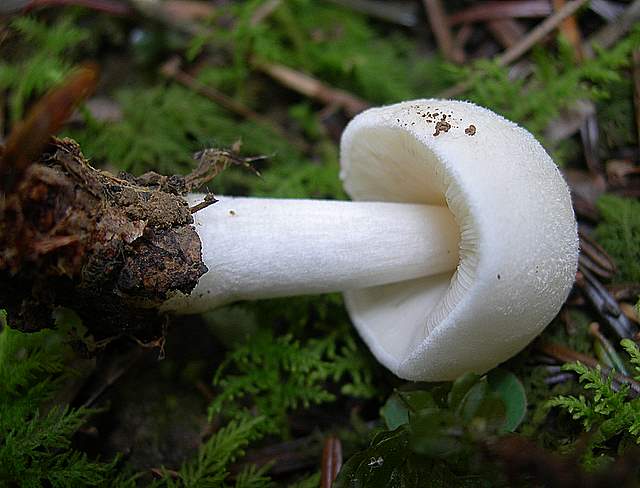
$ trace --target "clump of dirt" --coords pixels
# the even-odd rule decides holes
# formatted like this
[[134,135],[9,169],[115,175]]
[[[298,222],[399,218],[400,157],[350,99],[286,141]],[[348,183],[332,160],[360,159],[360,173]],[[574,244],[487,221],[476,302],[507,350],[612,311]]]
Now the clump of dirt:
[[210,150],[194,172],[186,176],[164,176],[151,172],[136,178],[127,174],[115,176],[90,166],[73,140],[52,138],[40,157],[27,168],[15,187],[0,199],[0,304],[7,309],[12,326],[27,331],[53,326],[52,311],[56,306],[66,306],[77,312],[97,340],[130,334],[145,342],[162,337],[162,322],[155,309],[174,292],[190,293],[207,269],[202,260],[200,240],[192,225],[192,212],[182,195],[211,179],[228,164],[238,163],[230,152]]

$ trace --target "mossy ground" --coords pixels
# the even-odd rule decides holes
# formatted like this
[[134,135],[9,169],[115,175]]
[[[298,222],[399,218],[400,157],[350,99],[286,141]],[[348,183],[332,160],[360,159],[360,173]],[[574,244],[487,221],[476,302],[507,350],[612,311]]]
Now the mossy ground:
[[[484,427],[505,413],[484,379],[436,385],[406,385],[377,364],[350,325],[339,295],[235,304],[199,317],[172,317],[161,362],[158,349],[141,349],[136,342],[124,339],[104,345],[97,357],[80,358],[93,339],[72,313],[59,313],[58,329],[26,335],[4,326],[0,336],[0,469],[0,484],[32,486],[318,486],[323,439],[334,434],[342,440],[345,459],[376,460],[365,451],[371,439],[394,439],[396,452],[386,458],[388,473],[401,486],[498,486],[510,483],[508,464],[517,465],[517,450],[502,431]],[[255,165],[263,176],[232,166],[207,186],[213,193],[286,197],[346,198],[338,180],[338,137],[348,118],[341,112],[279,85],[259,68],[266,63],[282,63],[374,104],[433,96],[463,81],[469,86],[460,97],[485,105],[533,131],[563,167],[585,172],[583,143],[578,136],[551,143],[546,128],[577,99],[595,103],[601,136],[595,148],[601,161],[625,157],[637,170],[637,135],[634,118],[631,58],[640,45],[638,28],[588,61],[578,61],[569,44],[556,36],[527,57],[532,74],[525,80],[511,80],[508,69],[484,58],[460,67],[441,59],[424,29],[401,28],[327,2],[300,0],[281,2],[264,18],[259,14],[268,1],[217,3],[194,32],[180,19],[167,20],[138,15],[120,17],[75,7],[48,9],[8,19],[2,26],[0,81],[6,133],[32,103],[86,59],[98,60],[102,72],[97,97],[104,105],[86,105],[63,132],[77,141],[92,164],[113,171],[187,173],[196,166],[192,154],[208,147],[229,147],[239,141],[241,154],[269,156]],[[548,404],[557,395],[585,395],[575,378],[549,382],[562,371],[546,362],[534,344],[502,366],[523,384],[528,406],[515,434],[525,444],[531,466],[547,465],[560,480],[565,474],[583,476],[582,466],[595,471],[633,453],[633,438],[626,434],[611,437],[601,444],[588,445],[589,433],[565,411]],[[615,260],[619,270],[614,280],[631,288],[624,301],[637,300],[640,256],[640,214],[637,201],[607,194],[599,199],[596,237]],[[607,357],[589,331],[589,323],[599,317],[574,294],[568,320],[557,318],[541,337],[597,358],[606,366]],[[262,117],[244,116],[220,106],[194,89],[162,75],[162,66],[176,55],[195,79]],[[382,407],[396,389],[413,390],[414,422],[392,431]],[[442,413],[450,391],[462,391],[460,398],[472,391],[483,397],[481,410],[454,415]],[[430,450],[434,430],[438,446],[453,441],[433,424],[458,429],[456,457]],[[525,481],[535,485],[555,479],[531,468]],[[585,30],[603,22],[582,11]],[[637,483],[637,471],[628,467],[626,477]],[[451,2],[450,9],[462,8],[471,2]],[[603,420],[617,418],[613,410]],[[571,453],[570,458],[549,457]]]

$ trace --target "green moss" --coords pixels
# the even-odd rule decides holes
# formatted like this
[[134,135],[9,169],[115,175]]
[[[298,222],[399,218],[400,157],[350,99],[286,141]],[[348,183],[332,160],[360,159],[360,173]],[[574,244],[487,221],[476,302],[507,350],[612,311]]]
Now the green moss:
[[603,195],[598,201],[598,208],[602,216],[602,221],[596,229],[596,237],[600,243],[615,261],[618,267],[617,281],[640,282],[640,201],[628,198],[623,198],[612,195]]
[[[472,68],[460,68],[460,75],[472,85],[463,97],[489,108],[523,125],[539,138],[543,138],[544,131],[550,121],[559,115],[562,109],[570,106],[579,99],[588,99],[607,104],[613,99],[620,99],[620,86],[625,83],[626,76],[623,71],[630,66],[630,53],[640,45],[640,29],[636,28],[631,34],[608,50],[596,49],[596,56],[579,64],[575,62],[572,50],[561,41],[557,52],[540,48],[534,49],[533,62],[533,76],[527,80],[510,80],[508,67],[502,67],[491,61],[482,60],[475,63]],[[626,98],[626,111],[631,107],[631,98]]]
[[88,39],[89,31],[76,25],[74,16],[64,14],[52,26],[31,17],[19,17],[12,21],[11,27],[19,37],[19,48],[13,54],[14,59],[7,55],[0,63],[0,90],[9,90],[10,119],[13,124],[22,118],[27,103],[34,97],[42,95],[47,89],[60,82],[72,68],[72,60],[81,43]]
[[221,414],[228,417],[239,419],[247,418],[253,410],[265,417],[264,431],[279,433],[286,437],[288,433],[288,414],[296,409],[336,401],[336,395],[327,387],[327,383],[339,384],[341,393],[346,395],[366,398],[375,395],[371,373],[368,369],[367,358],[361,354],[354,340],[348,336],[338,340],[339,334],[333,333],[321,338],[297,341],[290,334],[275,337],[270,330],[262,329],[252,335],[251,340],[237,346],[229,354],[216,373],[213,384],[219,388],[219,393],[210,406],[210,416]]
[[223,72],[209,72],[205,79],[209,82],[217,82],[219,88],[232,90],[245,99],[250,90],[247,82],[253,70],[251,60],[279,63],[307,72],[330,84],[353,92],[371,101],[380,103],[398,101],[414,97],[421,91],[438,89],[446,83],[447,79],[434,86],[427,82],[428,66],[433,68],[417,51],[413,42],[402,34],[386,35],[372,26],[366,17],[335,5],[307,0],[295,0],[283,3],[266,19],[256,24],[251,20],[259,2],[253,1],[234,5],[230,10],[237,20],[230,30],[217,29],[213,35],[208,33],[195,39],[191,54],[210,43],[217,47],[223,45],[230,49],[232,62]]
[[121,169],[138,173],[151,169],[170,174],[188,171],[193,165],[192,154],[196,151],[208,147],[228,147],[240,139],[243,144],[243,151],[250,154],[266,154],[275,153],[284,159],[298,156],[287,143],[266,128],[247,122],[238,122],[210,101],[181,86],[176,85],[158,86],[150,88],[123,89],[115,95],[122,107],[124,120],[110,124],[102,124],[92,121],[87,130],[75,131],[69,133],[78,140],[87,156],[99,162],[113,164]]
[[[12,329],[7,325],[5,312],[0,309],[0,484],[11,486],[52,486],[56,487],[77,486],[132,486],[133,480],[129,478],[116,478],[118,458],[109,463],[90,460],[87,455],[73,448],[71,440],[76,431],[85,424],[94,411],[86,408],[72,408],[63,404],[50,404],[69,371],[65,365],[65,357],[71,353],[64,341],[61,333],[48,330],[27,334]],[[48,409],[42,406],[49,401]]]

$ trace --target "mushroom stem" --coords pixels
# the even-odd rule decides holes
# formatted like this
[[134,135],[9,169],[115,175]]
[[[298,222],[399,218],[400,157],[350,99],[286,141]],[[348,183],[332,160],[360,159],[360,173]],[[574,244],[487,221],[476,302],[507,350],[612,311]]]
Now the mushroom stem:
[[403,281],[454,270],[457,266],[459,229],[451,213],[446,207],[401,203],[219,197],[219,202],[194,214],[196,229],[202,242],[203,259],[209,270],[200,280],[195,290],[188,296],[182,295],[171,298],[164,305],[165,310],[194,313],[237,300],[280,297],[342,291]]

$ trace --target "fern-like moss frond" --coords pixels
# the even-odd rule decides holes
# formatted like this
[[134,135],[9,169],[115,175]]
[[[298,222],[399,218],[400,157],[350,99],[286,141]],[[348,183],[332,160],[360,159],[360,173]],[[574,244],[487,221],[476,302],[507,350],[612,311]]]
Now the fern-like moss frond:
[[17,33],[25,45],[19,56],[14,62],[0,61],[0,90],[9,90],[10,119],[14,123],[22,118],[27,102],[34,97],[42,94],[49,88],[63,80],[73,67],[72,53],[82,42],[88,38],[89,32],[76,24],[74,18],[68,14],[58,18],[55,23],[49,24],[31,17],[19,17],[12,21],[11,26]]
[[131,486],[131,480],[122,476],[117,482],[113,479],[117,459],[107,463],[90,460],[86,455],[72,448],[71,438],[95,411],[84,408],[75,409],[62,405],[55,405],[44,411],[41,405],[46,401],[50,401],[59,387],[65,370],[64,361],[66,348],[58,332],[48,330],[27,334],[12,329],[7,325],[5,312],[0,310],[0,485],[33,487],[48,486],[58,487],[109,486]]
[[267,419],[264,426],[267,431],[286,435],[288,413],[298,408],[335,401],[335,396],[327,387],[329,382],[336,384],[342,383],[343,393],[355,396],[371,397],[374,391],[370,374],[354,343],[348,340],[341,345],[337,345],[337,335],[331,335],[318,339],[310,339],[303,343],[296,340],[290,335],[275,337],[270,330],[260,330],[249,341],[236,347],[222,364],[214,377],[214,383],[221,391],[211,405],[209,411],[211,416],[225,412],[232,412],[231,417],[241,418],[247,415],[246,406],[252,406]]

